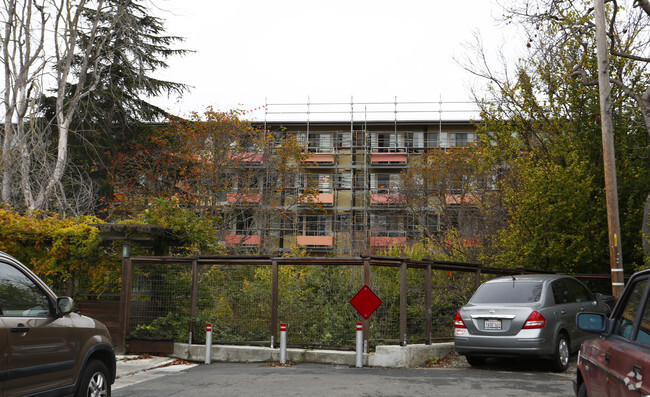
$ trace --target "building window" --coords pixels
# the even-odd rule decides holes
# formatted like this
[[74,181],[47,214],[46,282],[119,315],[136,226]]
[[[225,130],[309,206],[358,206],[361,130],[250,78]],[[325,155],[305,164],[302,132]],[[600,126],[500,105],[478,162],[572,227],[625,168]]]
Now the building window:
[[392,174],[382,173],[380,174],[373,174],[371,177],[371,193],[378,194],[395,194],[399,191],[400,174]]
[[337,188],[339,189],[350,190],[352,186],[352,173],[340,173],[342,174],[337,174]]
[[331,233],[331,220],[329,216],[325,215],[300,215],[300,221],[302,228],[303,235],[308,236],[329,236]]
[[373,234],[377,236],[383,236],[396,237],[404,234],[404,219],[400,216],[390,215],[370,214],[370,228]]
[[352,145],[352,133],[350,132],[338,132],[336,135],[336,142],[335,144],[337,148],[350,148]]
[[450,142],[450,146],[464,146],[473,141],[473,134],[469,133],[450,133],[449,136]]
[[404,148],[403,135],[401,134],[386,132],[381,132],[377,133],[371,133],[372,149],[373,152],[403,152]]
[[235,234],[247,234],[251,232],[253,228],[253,218],[250,214],[237,214],[235,221]]
[[419,149],[424,148],[424,139],[425,133],[423,132],[409,132],[405,134],[406,136],[406,147],[410,148]]
[[310,133],[308,143],[308,151],[320,153],[321,152],[332,152],[332,138],[330,133]]
[[428,148],[432,148],[439,147],[439,133],[435,132],[429,132],[425,133],[425,146]]
[[303,182],[303,190],[312,189],[316,190],[319,194],[327,194],[332,193],[331,176],[333,175],[327,174],[305,174]]

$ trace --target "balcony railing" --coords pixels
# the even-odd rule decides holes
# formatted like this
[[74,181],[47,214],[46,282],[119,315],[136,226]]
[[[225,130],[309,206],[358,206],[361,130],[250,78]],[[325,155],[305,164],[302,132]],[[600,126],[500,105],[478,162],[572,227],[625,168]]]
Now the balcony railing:
[[445,194],[445,201],[447,205],[458,205],[465,204],[474,205],[480,203],[481,199],[481,195],[477,194],[468,194],[464,195],[458,194]]
[[334,236],[296,236],[296,241],[298,245],[309,246],[323,246],[330,247],[334,246]]
[[371,163],[375,165],[387,164],[389,165],[402,164],[406,164],[408,160],[408,154],[401,152],[389,153],[371,152]]
[[260,203],[263,197],[262,193],[227,193],[227,203]]
[[334,193],[317,193],[315,194],[301,194],[298,199],[301,204],[313,204],[334,205]]
[[375,247],[382,247],[401,246],[405,246],[408,239],[404,236],[399,237],[383,236],[370,236],[370,246]]
[[405,199],[403,195],[395,193],[372,193],[370,196],[370,205],[401,205],[405,204]]
[[261,245],[261,236],[257,235],[225,235],[225,245],[252,245],[257,246]]
[[307,158],[302,162],[308,164],[324,164],[322,165],[334,164],[336,159],[336,155],[331,153],[309,153]]
[[264,159],[264,153],[245,152],[240,153],[230,153],[228,158],[232,161],[246,163],[262,163]]

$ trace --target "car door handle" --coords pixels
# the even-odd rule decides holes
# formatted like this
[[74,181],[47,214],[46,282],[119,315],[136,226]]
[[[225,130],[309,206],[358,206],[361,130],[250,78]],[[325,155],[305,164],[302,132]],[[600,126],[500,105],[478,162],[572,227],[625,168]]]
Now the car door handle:
[[610,353],[606,353],[605,356],[605,363],[609,364],[610,360]]
[[561,312],[561,314],[565,314],[568,312],[565,310],[561,310],[560,314]]
[[23,326],[19,326],[17,327],[13,327],[11,328],[11,332],[18,333],[24,333],[29,331],[31,329],[28,327]]

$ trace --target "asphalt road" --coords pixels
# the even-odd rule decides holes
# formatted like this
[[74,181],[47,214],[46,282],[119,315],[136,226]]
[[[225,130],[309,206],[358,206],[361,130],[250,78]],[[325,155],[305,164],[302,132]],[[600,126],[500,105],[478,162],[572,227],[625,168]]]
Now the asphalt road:
[[201,365],[118,389],[113,392],[113,397],[140,396],[344,396],[500,396],[527,396],[573,396],[572,381],[573,377],[568,374],[556,374],[541,370],[535,365],[522,364],[487,366],[480,368],[432,368],[410,369],[355,368],[340,366],[301,363],[296,365],[280,367],[269,364],[251,363],[215,363],[208,365]]

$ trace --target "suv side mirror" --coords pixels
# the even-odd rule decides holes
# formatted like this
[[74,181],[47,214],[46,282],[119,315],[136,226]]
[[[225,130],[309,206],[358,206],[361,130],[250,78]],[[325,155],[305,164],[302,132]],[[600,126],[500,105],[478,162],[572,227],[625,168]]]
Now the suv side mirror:
[[601,313],[579,313],[576,317],[576,324],[579,329],[587,332],[600,334],[607,330],[608,320],[607,316]]
[[74,305],[73,299],[69,297],[59,297],[57,300],[56,314],[60,317],[70,313],[73,311]]

